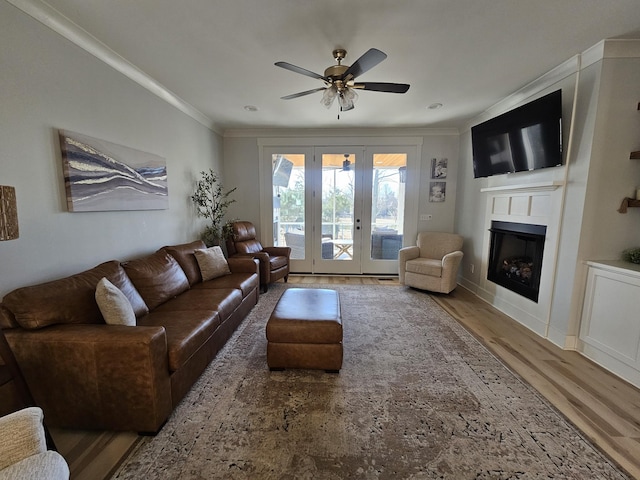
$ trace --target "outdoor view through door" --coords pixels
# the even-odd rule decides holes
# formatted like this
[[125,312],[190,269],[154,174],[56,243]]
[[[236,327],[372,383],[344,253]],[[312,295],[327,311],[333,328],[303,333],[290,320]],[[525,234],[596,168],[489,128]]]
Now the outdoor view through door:
[[292,265],[304,265],[303,269],[320,273],[383,273],[390,268],[376,268],[376,264],[396,262],[403,239],[407,153],[366,153],[362,147],[356,148],[343,147],[341,153],[334,153],[338,148],[316,150],[316,163],[304,154],[272,154],[273,216],[274,244],[291,246]]

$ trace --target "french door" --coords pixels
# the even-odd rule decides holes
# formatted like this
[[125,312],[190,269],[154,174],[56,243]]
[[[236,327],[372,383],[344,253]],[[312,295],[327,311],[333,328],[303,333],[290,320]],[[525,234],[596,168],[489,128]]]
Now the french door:
[[[365,170],[364,147],[343,146],[343,147],[315,147],[314,152],[314,168],[316,172],[314,188],[312,225],[316,241],[320,240],[321,246],[325,248],[325,254],[313,259],[314,273],[362,274],[363,229],[365,222],[365,201],[363,197],[364,187],[363,175]],[[331,244],[331,248],[324,246]]]
[[411,235],[415,237],[415,227],[405,221],[408,211],[417,211],[417,206],[407,199],[407,171],[416,170],[415,147],[339,145],[335,146],[286,147],[264,147],[263,158],[271,163],[269,179],[272,202],[268,227],[272,228],[273,245],[289,245],[292,249],[291,264],[292,272],[330,273],[335,274],[397,274],[397,254],[403,244],[408,224]]

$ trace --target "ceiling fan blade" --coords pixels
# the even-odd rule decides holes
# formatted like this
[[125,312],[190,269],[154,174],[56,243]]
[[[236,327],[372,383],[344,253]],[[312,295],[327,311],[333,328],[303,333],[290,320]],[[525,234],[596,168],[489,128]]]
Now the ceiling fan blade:
[[281,99],[285,99],[285,100],[297,98],[311,94],[316,92],[321,91],[326,89],[326,87],[320,87],[318,88],[317,88],[301,92],[281,97]]
[[342,77],[344,79],[348,77],[355,78],[359,76],[374,67],[387,58],[387,55],[378,49],[371,48],[353,63],[344,73]]
[[329,80],[327,78],[321,75],[306,69],[291,64],[287,62],[280,61],[275,63],[275,65],[280,67],[309,77],[325,81]]
[[354,84],[352,88],[359,89],[382,92],[397,93],[403,93],[407,92],[411,85],[405,84],[392,83],[380,82],[358,82],[360,83]]

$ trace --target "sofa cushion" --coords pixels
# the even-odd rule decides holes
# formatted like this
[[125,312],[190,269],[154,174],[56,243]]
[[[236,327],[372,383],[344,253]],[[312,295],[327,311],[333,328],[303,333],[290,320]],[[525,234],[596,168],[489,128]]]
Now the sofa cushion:
[[208,311],[217,311],[220,315],[220,322],[226,321],[241,304],[243,297],[240,289],[220,289],[192,289],[165,303],[157,308],[157,312],[182,312],[207,310]]
[[220,247],[218,245],[210,248],[195,250],[194,254],[200,269],[203,281],[211,280],[222,276],[231,274],[229,266]]
[[129,261],[123,264],[124,269],[150,310],[152,310],[163,303],[189,289],[189,282],[184,272],[174,258],[165,251],[161,250],[155,253],[139,259]]
[[191,286],[201,282],[202,280],[200,269],[195,257],[194,251],[200,249],[204,249],[207,247],[201,239],[193,242],[182,244],[163,247],[161,250],[164,250],[176,259],[176,260],[185,273]]
[[104,278],[98,282],[95,294],[96,301],[99,307],[105,322],[110,325],[117,325],[136,326],[136,316],[132,307],[126,296],[114,285],[108,279]]
[[114,260],[99,265],[89,270],[68,277],[37,285],[19,288],[6,295],[3,300],[3,306],[12,312],[16,321],[24,329],[34,329],[56,324],[72,324],[103,323],[103,319],[95,299],[95,293],[96,287],[101,278],[116,274],[120,263]]
[[147,314],[149,310],[146,304],[127,275],[124,269],[120,264],[118,270],[106,278],[126,296],[134,311],[136,318],[139,318]]
[[192,289],[240,289],[244,298],[256,289],[259,288],[259,276],[255,273],[251,274],[247,273],[231,273],[231,274],[220,277],[195,285]]
[[138,324],[145,326],[159,326],[164,327],[167,341],[169,368],[171,372],[177,371],[213,334],[221,322],[217,311],[207,310],[193,310],[186,311],[162,311],[154,310],[148,315],[139,320]]

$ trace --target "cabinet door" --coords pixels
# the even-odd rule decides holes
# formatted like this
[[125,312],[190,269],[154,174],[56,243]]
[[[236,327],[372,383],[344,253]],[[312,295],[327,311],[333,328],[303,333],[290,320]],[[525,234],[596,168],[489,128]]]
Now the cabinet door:
[[[580,333],[580,340],[586,344],[584,351],[590,357],[601,357],[599,361],[608,357],[612,360],[626,365],[636,370],[640,370],[639,352],[640,342],[640,315],[638,309],[638,299],[640,295],[640,277],[633,275],[627,275],[590,266],[588,276]],[[613,363],[604,365],[611,369]]]

